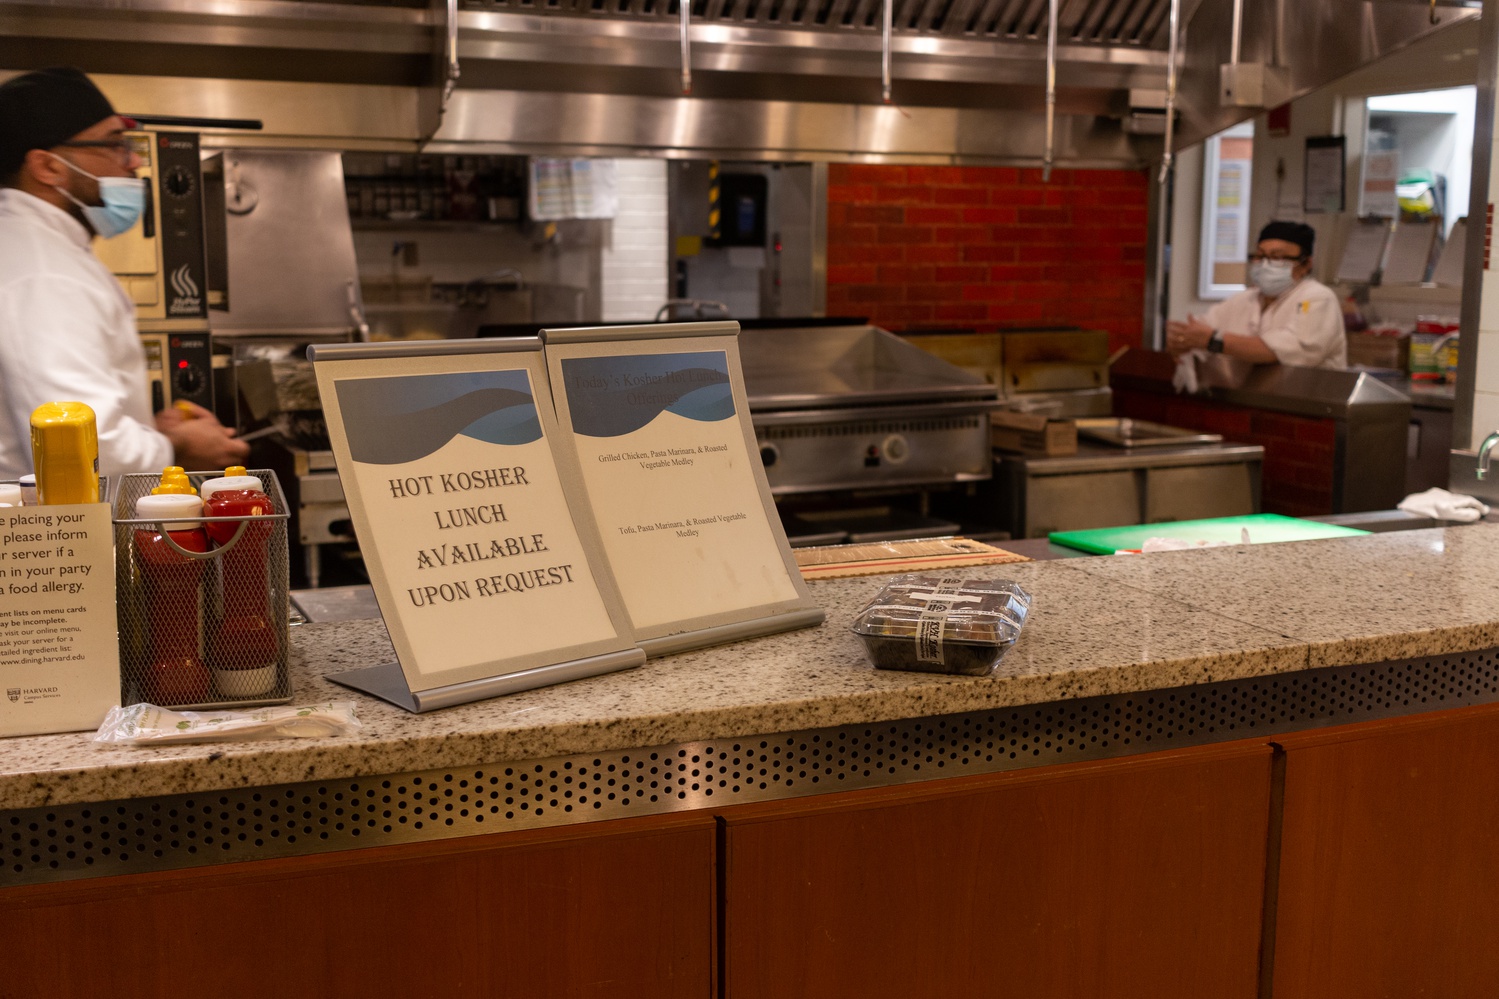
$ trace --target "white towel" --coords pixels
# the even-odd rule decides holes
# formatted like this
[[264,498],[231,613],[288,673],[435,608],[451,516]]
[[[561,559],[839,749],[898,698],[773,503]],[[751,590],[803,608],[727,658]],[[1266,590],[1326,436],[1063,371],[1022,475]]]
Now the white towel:
[[1173,387],[1178,394],[1195,394],[1199,389],[1196,367],[1198,358],[1207,357],[1202,350],[1191,350],[1178,357],[1175,371],[1173,375],[1172,383]]
[[1400,510],[1443,520],[1463,522],[1473,522],[1488,514],[1490,507],[1473,497],[1454,493],[1435,487],[1423,492],[1409,495],[1396,506]]

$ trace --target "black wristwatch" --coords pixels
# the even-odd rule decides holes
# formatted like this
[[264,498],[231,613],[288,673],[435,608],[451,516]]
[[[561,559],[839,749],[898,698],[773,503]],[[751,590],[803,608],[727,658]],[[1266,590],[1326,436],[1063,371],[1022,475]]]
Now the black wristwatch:
[[1214,353],[1222,353],[1225,346],[1221,331],[1215,329],[1211,334],[1206,346],[1207,351]]

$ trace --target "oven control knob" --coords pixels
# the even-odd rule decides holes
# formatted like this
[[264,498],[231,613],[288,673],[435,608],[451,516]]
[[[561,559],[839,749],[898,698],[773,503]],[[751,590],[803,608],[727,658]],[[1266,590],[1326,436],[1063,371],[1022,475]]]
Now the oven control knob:
[[881,449],[885,460],[892,464],[900,464],[907,460],[910,454],[909,443],[903,435],[897,434],[891,434],[882,442]]
[[203,388],[204,379],[198,368],[194,366],[188,366],[179,369],[176,373],[173,382],[177,393],[183,395],[195,395]]
[[760,447],[760,456],[764,467],[770,467],[776,464],[779,458],[779,450],[775,445],[767,443],[762,443]]
[[163,186],[167,192],[179,198],[187,196],[192,193],[194,188],[192,176],[184,168],[177,166],[169,170],[163,179]]

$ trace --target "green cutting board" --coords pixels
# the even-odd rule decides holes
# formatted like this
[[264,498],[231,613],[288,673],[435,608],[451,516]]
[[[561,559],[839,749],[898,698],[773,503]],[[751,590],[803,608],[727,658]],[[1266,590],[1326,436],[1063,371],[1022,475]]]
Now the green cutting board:
[[1095,554],[1111,554],[1122,549],[1139,549],[1149,537],[1168,537],[1194,542],[1200,541],[1241,543],[1241,530],[1248,529],[1251,544],[1357,536],[1370,532],[1274,514],[1258,514],[1232,517],[1050,533],[1050,542]]

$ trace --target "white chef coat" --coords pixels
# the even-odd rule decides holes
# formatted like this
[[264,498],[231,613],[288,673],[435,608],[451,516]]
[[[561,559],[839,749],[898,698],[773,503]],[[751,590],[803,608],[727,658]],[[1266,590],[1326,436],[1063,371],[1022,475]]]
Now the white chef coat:
[[1308,275],[1262,310],[1260,292],[1252,287],[1210,307],[1203,318],[1206,323],[1223,332],[1259,336],[1281,364],[1306,367],[1347,368],[1346,338],[1340,303],[1332,290]]
[[114,476],[127,472],[157,471],[174,462],[171,442],[155,429],[147,382],[144,349],[137,332],[134,307],[118,280],[91,251],[89,231],[69,214],[21,190],[0,187],[0,481],[32,472],[29,414],[40,404],[51,401],[82,401],[94,409],[98,430],[101,474]]

